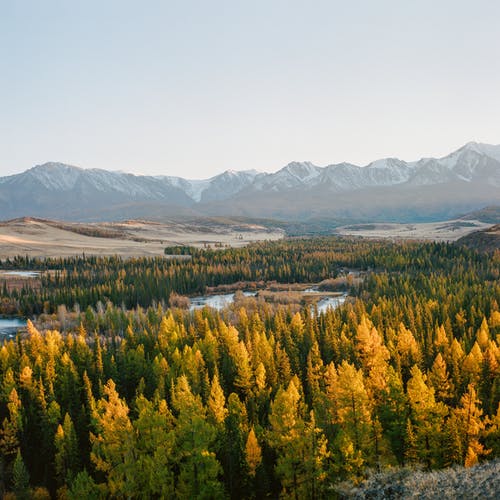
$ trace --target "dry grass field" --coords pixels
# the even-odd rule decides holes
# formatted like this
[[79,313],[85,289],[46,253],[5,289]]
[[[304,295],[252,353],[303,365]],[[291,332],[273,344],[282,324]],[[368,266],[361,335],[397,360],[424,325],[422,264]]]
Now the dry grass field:
[[473,232],[489,228],[493,225],[475,220],[450,220],[448,221],[425,223],[408,223],[404,224],[392,223],[379,223],[359,224],[343,226],[336,229],[336,233],[341,235],[358,236],[370,238],[404,239],[421,240],[446,241],[455,241]]
[[281,239],[285,234],[280,230],[269,230],[262,226],[205,219],[167,222],[129,221],[112,223],[72,223],[30,218],[23,218],[0,222],[0,259],[20,255],[28,255],[34,257],[62,257],[80,255],[118,255],[124,257],[151,256],[163,255],[165,246],[180,245],[189,245],[199,247],[208,246],[242,246],[255,241]]
[[387,472],[374,473],[359,485],[344,483],[337,486],[336,491],[339,499],[361,499],[383,500],[416,499],[428,500],[441,499],[457,499],[466,500],[470,499],[493,500],[500,498],[500,460],[495,460],[467,468],[457,466],[442,470],[429,472],[407,468],[397,469]]

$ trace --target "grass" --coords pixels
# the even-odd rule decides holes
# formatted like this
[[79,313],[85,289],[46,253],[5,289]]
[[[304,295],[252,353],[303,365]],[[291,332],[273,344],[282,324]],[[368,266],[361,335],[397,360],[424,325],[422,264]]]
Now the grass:
[[500,460],[483,463],[471,468],[455,467],[438,471],[426,472],[417,469],[401,468],[390,472],[374,473],[362,482],[356,485],[347,481],[336,486],[335,490],[340,499],[399,499],[403,498],[434,499],[479,499],[484,500],[500,498]]

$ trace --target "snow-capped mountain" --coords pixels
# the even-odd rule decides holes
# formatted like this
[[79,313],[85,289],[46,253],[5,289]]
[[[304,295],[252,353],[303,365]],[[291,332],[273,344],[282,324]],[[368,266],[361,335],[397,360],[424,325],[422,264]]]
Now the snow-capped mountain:
[[170,176],[146,176],[96,169],[84,169],[59,163],[48,163],[34,167],[20,174],[0,178],[0,220],[25,215],[65,218],[80,220],[139,217],[156,217],[184,214],[211,215],[237,215],[275,217],[289,219],[316,216],[368,218],[386,213],[390,217],[405,213],[430,217],[439,213],[454,213],[500,202],[500,146],[471,142],[442,158],[424,158],[410,163],[394,158],[379,159],[363,167],[347,163],[336,164],[320,167],[308,162],[293,162],[274,173],[229,170],[209,179],[193,180]]
[[273,174],[267,174],[258,178],[252,187],[257,190],[281,191],[284,190],[311,186],[316,184],[317,180],[321,173],[322,169],[309,162],[292,162]]
[[228,199],[235,195],[252,184],[258,176],[264,174],[259,174],[256,170],[240,171],[229,170],[208,180],[203,182],[208,182],[205,188],[199,192],[199,196],[196,198],[192,198],[196,201],[206,202],[211,201]]

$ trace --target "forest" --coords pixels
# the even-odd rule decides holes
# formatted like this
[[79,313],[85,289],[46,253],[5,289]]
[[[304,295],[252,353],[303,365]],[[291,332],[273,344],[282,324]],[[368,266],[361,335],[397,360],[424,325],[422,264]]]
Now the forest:
[[[0,351],[0,492],[7,498],[272,498],[317,499],[341,497],[340,483],[358,484],[371,471],[393,471],[410,465],[430,472],[457,464],[469,467],[500,457],[500,252],[489,255],[446,243],[396,242],[324,237],[256,243],[240,249],[166,249],[165,257],[122,260],[114,256],[40,260],[23,257],[2,261],[1,269],[42,270],[40,287],[1,290],[1,313],[30,316],[26,333],[4,341]],[[193,311],[176,307],[171,296],[205,293],[208,287],[243,282],[258,289],[262,283],[313,283],[344,276],[361,272],[362,280],[346,281],[347,302],[320,314],[315,307],[299,303],[279,304],[237,293],[235,302],[222,311],[206,308]]]

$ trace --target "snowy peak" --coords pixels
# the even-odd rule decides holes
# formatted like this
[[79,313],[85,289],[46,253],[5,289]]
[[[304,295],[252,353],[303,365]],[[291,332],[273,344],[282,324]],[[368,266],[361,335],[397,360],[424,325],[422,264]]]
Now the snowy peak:
[[47,163],[33,167],[26,172],[34,180],[41,183],[46,189],[56,191],[62,191],[72,189],[78,180],[84,170],[78,167],[55,162],[47,162]]
[[185,192],[187,196],[193,200],[199,202],[201,198],[202,194],[207,188],[210,185],[211,179],[203,180],[191,180],[185,179],[178,177],[167,177],[163,176],[161,179],[166,182],[179,189]]
[[322,168],[316,166],[309,162],[292,162],[273,174],[266,174],[256,179],[254,186],[257,189],[263,191],[267,190],[274,191],[280,191],[283,189],[291,189],[305,187],[309,187],[316,184],[320,177]]
[[407,166],[407,163],[403,161],[396,158],[384,158],[382,159],[376,160],[368,164],[366,168],[377,169],[390,169],[392,170]]
[[[489,185],[497,185],[499,181],[498,165],[500,164],[500,146],[491,145],[474,142],[470,142],[449,155],[437,160],[429,159],[437,164],[436,168],[440,167],[443,169],[448,169],[450,173],[458,179],[468,182],[478,179],[488,179]],[[445,177],[450,174],[442,174]]]
[[255,170],[240,171],[228,170],[221,174],[210,179],[205,189],[200,193],[200,197],[197,201],[201,201],[205,202],[212,201],[225,200],[242,191],[252,184],[255,178],[260,174]]
[[495,160],[500,162],[500,145],[491,145],[482,143],[474,142],[469,142],[458,150],[464,150],[471,151],[479,155],[487,156]]
[[282,169],[283,172],[298,179],[303,182],[308,182],[314,179],[320,175],[321,168],[316,166],[309,162],[291,162]]
[[380,185],[384,185],[400,184],[408,181],[411,173],[412,167],[410,164],[396,158],[387,158],[375,161],[369,164],[366,168],[367,177],[374,183]]
[[139,199],[165,200],[173,197],[183,196],[186,203],[197,203],[227,200],[239,193],[263,192],[278,193],[294,190],[320,189],[324,191],[339,192],[395,185],[427,186],[455,181],[470,182],[479,179],[485,180],[489,185],[500,185],[500,145],[491,145],[475,142],[470,142],[443,158],[424,158],[416,162],[409,163],[396,158],[384,158],[371,162],[365,167],[344,163],[320,167],[310,162],[291,162],[274,173],[260,173],[255,170],[238,171],[229,170],[208,179],[192,180],[167,176],[145,176],[95,169],[86,170],[78,167],[52,162],[36,166],[24,173],[0,179],[0,185],[26,183],[37,184],[48,191],[65,192],[73,190],[83,193],[91,191],[120,194]]
[[[321,167],[309,162],[292,162],[273,173],[260,173],[254,170],[241,171],[229,170],[207,179],[193,180],[170,176],[149,176],[97,169],[87,169],[54,162],[36,166],[20,174],[0,178],[0,213],[3,218],[26,215],[47,216],[70,213],[73,218],[84,218],[83,214],[92,212],[104,217],[109,207],[121,215],[123,207],[133,207],[130,213],[161,214],[164,209],[172,213],[188,213],[199,210],[204,214],[213,213],[233,214],[236,209],[247,215],[262,214],[265,209],[273,216],[291,213],[296,205],[304,204],[313,212],[330,207],[346,195],[349,204],[358,196],[360,203],[372,198],[380,202],[391,196],[406,201],[406,192],[417,192],[421,201],[433,188],[454,198],[460,189],[465,197],[483,199],[489,204],[500,202],[500,146],[471,142],[442,158],[423,158],[415,162],[406,162],[396,158],[385,158],[374,161],[363,167],[347,163],[335,164]],[[431,202],[438,204],[442,201],[433,196]],[[269,208],[281,204],[276,213]],[[25,193],[30,193],[29,202]]]
[[195,202],[206,201],[210,201],[220,199],[226,199],[249,186],[260,173],[256,170],[247,170],[243,171],[227,170],[226,171],[209,179],[199,180],[190,180],[177,177],[163,177],[163,179],[167,179],[172,185],[181,189]]
[[4,178],[2,185],[10,189],[20,189],[32,192],[39,192],[44,191],[46,197],[49,192],[53,199],[67,197],[78,201],[115,198],[123,198],[129,201],[134,200],[139,201],[164,200],[173,199],[177,203],[188,204],[190,199],[183,190],[173,186],[170,182],[147,176],[138,176],[127,173],[113,172],[101,169],[86,169],[55,162],[50,162],[42,165],[38,165],[22,173]]

